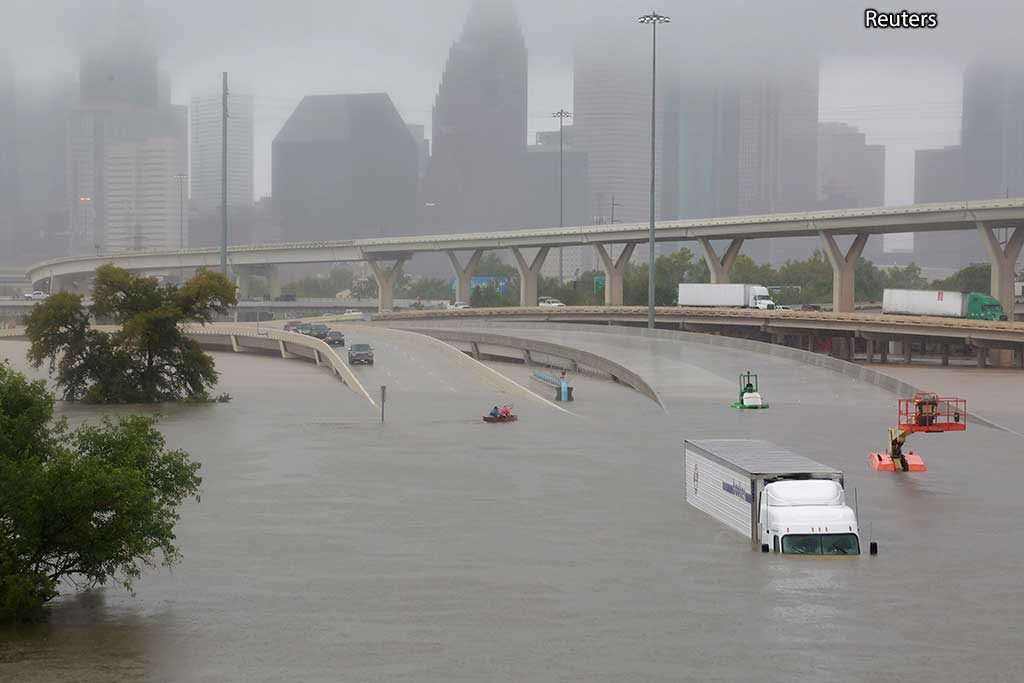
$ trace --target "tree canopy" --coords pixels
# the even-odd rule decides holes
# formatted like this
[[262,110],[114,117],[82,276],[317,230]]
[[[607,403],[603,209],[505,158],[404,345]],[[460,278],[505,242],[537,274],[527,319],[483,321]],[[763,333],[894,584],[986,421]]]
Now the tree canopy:
[[183,451],[169,450],[152,417],[132,416],[70,431],[63,422],[53,422],[54,398],[42,381],[32,382],[0,363],[0,622],[34,619],[41,616],[43,605],[57,595],[62,580],[82,589],[117,581],[130,589],[145,567],[171,566],[180,559],[174,532],[179,507],[186,498],[197,496],[201,482],[196,464]]
[[[55,294],[34,307],[26,318],[27,334],[31,342],[28,358],[36,369],[47,363],[65,399],[101,403],[145,403],[183,399],[204,399],[218,378],[212,358],[181,332],[179,325],[186,322],[205,323],[237,302],[232,284],[221,274],[203,270],[181,286],[160,284],[153,278],[136,276],[110,264],[97,268],[92,306],[86,308],[80,295],[65,292]],[[108,320],[121,329],[111,332],[93,328],[90,319]]]

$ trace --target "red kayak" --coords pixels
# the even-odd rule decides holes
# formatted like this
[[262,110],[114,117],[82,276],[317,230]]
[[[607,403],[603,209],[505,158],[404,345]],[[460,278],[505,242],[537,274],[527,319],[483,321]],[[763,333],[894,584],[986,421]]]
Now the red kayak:
[[515,422],[518,420],[518,416],[512,415],[505,417],[497,416],[499,417],[493,417],[489,415],[486,415],[482,418],[485,423],[496,423]]

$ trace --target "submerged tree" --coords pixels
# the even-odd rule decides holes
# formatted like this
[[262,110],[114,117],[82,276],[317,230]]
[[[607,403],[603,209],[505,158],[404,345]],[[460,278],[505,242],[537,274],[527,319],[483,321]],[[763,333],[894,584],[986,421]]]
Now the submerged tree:
[[91,588],[115,580],[130,589],[145,567],[171,566],[181,558],[173,534],[179,507],[185,499],[197,495],[201,481],[198,468],[183,451],[167,450],[153,417],[133,416],[69,431],[63,422],[53,422],[54,398],[41,381],[32,382],[0,363],[0,622],[27,620],[41,616],[43,605],[57,595],[62,581],[79,588]]
[[[183,334],[178,325],[187,322],[206,323],[235,303],[234,286],[222,275],[204,270],[182,285],[161,285],[154,278],[140,277],[109,264],[97,269],[94,288],[94,304],[90,307],[84,306],[80,294],[59,293],[36,305],[26,318],[27,334],[31,342],[28,358],[37,369],[46,361],[65,399],[100,403],[143,403],[176,400],[181,398],[204,399],[218,378],[212,358],[203,352],[197,343]],[[121,329],[111,332],[93,328],[89,319],[110,320]]]

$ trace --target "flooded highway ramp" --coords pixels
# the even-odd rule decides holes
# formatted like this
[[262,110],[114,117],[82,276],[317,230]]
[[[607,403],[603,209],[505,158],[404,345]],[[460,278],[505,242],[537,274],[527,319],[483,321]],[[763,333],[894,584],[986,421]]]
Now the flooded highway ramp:
[[[57,600],[45,625],[0,631],[0,681],[436,681],[525,680],[650,681],[1012,681],[1024,667],[1019,611],[1024,607],[1021,480],[1024,445],[1011,435],[971,424],[965,433],[926,437],[914,445],[928,459],[928,473],[901,477],[867,470],[867,453],[882,447],[895,410],[895,395],[825,370],[778,358],[704,345],[558,331],[549,338],[611,355],[652,379],[667,409],[622,386],[593,381],[580,390],[569,414],[505,392],[435,347],[353,326],[345,337],[374,345],[376,364],[354,369],[371,394],[388,385],[385,423],[369,404],[312,364],[244,354],[215,355],[231,404],[162,407],[167,441],[203,462],[203,497],[184,508],[178,536],[185,560],[172,572],[146,574],[133,597],[116,587]],[[849,492],[856,488],[862,529],[881,544],[879,556],[812,560],[751,552],[749,541],[684,503],[682,439],[764,438],[844,471]],[[770,411],[730,410],[739,372],[756,370]],[[519,423],[485,426],[479,416],[507,399],[514,401]],[[22,367],[26,344],[2,342],[0,352]],[[97,418],[96,408],[62,406],[70,420]]]

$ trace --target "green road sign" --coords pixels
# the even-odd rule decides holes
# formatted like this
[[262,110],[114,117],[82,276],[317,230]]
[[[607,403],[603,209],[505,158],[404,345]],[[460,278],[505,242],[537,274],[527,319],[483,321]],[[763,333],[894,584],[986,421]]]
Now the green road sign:
[[593,290],[595,294],[599,293],[603,290],[605,283],[605,276],[595,276],[593,282]]

